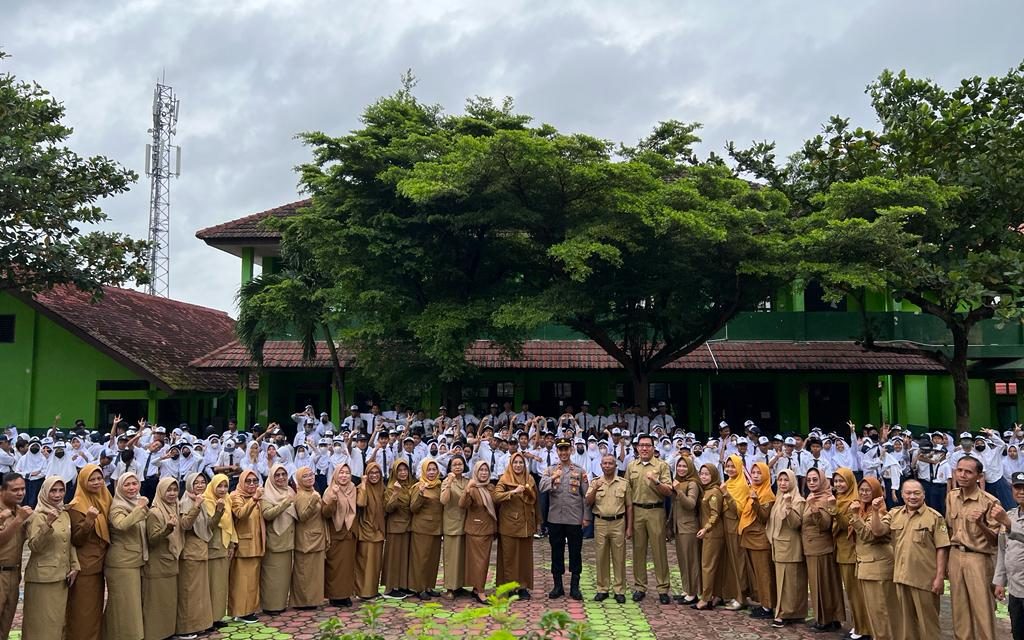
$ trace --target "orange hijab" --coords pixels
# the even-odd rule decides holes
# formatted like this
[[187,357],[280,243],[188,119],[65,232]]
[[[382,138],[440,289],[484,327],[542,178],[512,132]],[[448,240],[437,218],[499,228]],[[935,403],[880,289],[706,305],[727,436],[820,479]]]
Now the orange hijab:
[[760,470],[762,481],[760,485],[755,485],[751,484],[752,489],[756,495],[760,505],[765,505],[774,502],[776,497],[771,487],[771,473],[767,463],[758,461],[753,465]]
[[738,533],[742,533],[748,526],[756,521],[756,516],[751,498],[751,489],[746,477],[746,470],[739,455],[732,455],[728,459],[733,465],[737,473],[735,477],[726,479],[725,483],[726,489],[736,504],[739,517]]
[[[872,493],[871,497],[872,501],[877,498],[884,497],[884,489],[878,479],[873,477],[865,477],[860,484],[868,484],[871,489]],[[865,503],[861,502],[861,513],[863,518],[867,518],[871,512],[872,508],[871,502]],[[881,514],[887,513],[887,509],[883,502]]]
[[94,507],[101,513],[95,518],[94,529],[99,537],[109,544],[110,540],[108,521],[112,498],[105,485],[98,492],[90,493],[87,489],[88,478],[95,472],[100,472],[102,477],[102,471],[97,464],[87,464],[80,470],[77,480],[75,496],[69,504],[68,509],[76,511],[85,515],[90,507]]

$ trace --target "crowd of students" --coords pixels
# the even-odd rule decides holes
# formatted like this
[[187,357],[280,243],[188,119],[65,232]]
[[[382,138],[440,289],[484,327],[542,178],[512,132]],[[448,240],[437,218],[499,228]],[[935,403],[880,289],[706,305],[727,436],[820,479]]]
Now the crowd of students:
[[[0,436],[0,468],[7,464],[0,499],[0,632],[9,632],[24,572],[23,638],[195,638],[233,619],[248,623],[291,607],[352,606],[353,598],[466,597],[484,600],[493,543],[497,541],[496,583],[518,582],[520,599],[530,598],[534,577],[533,539],[547,534],[552,478],[562,478],[556,436],[586,508],[578,526],[592,532],[597,524],[598,600],[609,597],[609,572],[615,570],[615,600],[624,602],[624,539],[633,539],[634,601],[647,593],[646,554],[653,554],[660,602],[682,602],[699,611],[747,608],[777,628],[803,620],[813,608],[815,631],[835,631],[848,621],[851,638],[931,638],[938,633],[939,598],[946,576],[950,578],[955,638],[994,638],[994,595],[1009,596],[1017,635],[1024,597],[1012,577],[1024,569],[1024,515],[999,502],[1024,503],[1024,471],[1016,467],[1021,430],[964,434],[957,448],[946,433],[928,433],[919,441],[897,427],[865,427],[862,437],[850,423],[848,439],[814,430],[805,440],[796,434],[767,437],[749,420],[741,437],[720,424],[719,437],[702,442],[676,426],[664,405],[646,417],[635,409],[591,416],[588,408],[550,419],[493,405],[480,421],[460,406],[456,416],[372,410],[364,415],[355,404],[339,428],[310,407],[293,415],[295,436],[274,422],[264,429],[192,435],[184,424],[174,430],[116,419],[109,435],[51,429],[44,438]],[[681,593],[671,600],[665,546],[673,539],[682,576]],[[22,572],[24,545],[30,556]],[[573,597],[580,594],[576,570]]]

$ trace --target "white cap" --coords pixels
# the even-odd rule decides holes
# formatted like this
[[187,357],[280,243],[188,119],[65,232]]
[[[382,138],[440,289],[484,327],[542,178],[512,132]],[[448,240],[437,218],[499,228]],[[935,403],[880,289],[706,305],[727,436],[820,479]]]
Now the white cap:
[[758,440],[758,444],[769,444],[769,439],[765,436],[761,436]]
[[973,439],[973,436],[968,432],[963,432],[959,435],[960,439]]
[[785,437],[784,444],[787,445],[796,446],[796,442],[795,438],[791,437],[787,437],[786,439]]
[[350,412],[351,411],[357,411],[359,410],[359,406],[355,404],[354,404],[349,407]]
[[720,429],[725,427],[729,427],[729,425],[726,421],[722,420],[718,425]]
[[749,445],[749,441],[746,437],[741,437],[736,440],[736,445],[745,444],[745,445]]
[[755,422],[749,419],[744,422],[744,427],[746,427],[755,426]]

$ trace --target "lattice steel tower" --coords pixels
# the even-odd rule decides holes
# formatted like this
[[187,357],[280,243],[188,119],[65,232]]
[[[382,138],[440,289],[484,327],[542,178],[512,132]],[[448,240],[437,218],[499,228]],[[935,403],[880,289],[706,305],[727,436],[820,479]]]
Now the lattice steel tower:
[[[151,179],[150,191],[149,236],[150,247],[149,262],[150,282],[148,286],[148,294],[169,297],[169,261],[170,179],[180,175],[180,148],[171,144],[176,133],[179,105],[172,88],[161,81],[157,83],[154,93],[152,113],[153,112],[152,143],[146,146],[146,173]],[[174,161],[172,166],[172,150],[174,154]]]

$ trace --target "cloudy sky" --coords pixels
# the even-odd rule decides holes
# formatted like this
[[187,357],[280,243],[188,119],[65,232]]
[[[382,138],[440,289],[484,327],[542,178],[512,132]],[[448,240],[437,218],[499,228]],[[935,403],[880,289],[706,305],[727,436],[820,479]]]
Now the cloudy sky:
[[[885,68],[900,69],[950,85],[964,76],[1002,74],[1023,60],[1024,2],[989,2],[861,0],[857,2],[548,0],[464,1],[191,0],[183,2],[0,1],[0,47],[13,57],[0,63],[0,71],[39,82],[67,105],[67,123],[76,129],[71,145],[82,154],[104,154],[143,174],[153,86],[163,72],[182,102],[177,141],[183,148],[183,175],[172,184],[171,296],[234,312],[240,260],[195,240],[195,230],[299,199],[294,168],[309,155],[292,137],[305,129],[340,134],[354,128],[365,105],[397,88],[403,70],[414,69],[420,98],[458,112],[468,95],[513,96],[520,111],[567,131],[581,131],[616,141],[634,142],[661,119],[703,122],[704,151],[721,150],[726,141],[778,140],[781,152],[790,153],[830,115],[839,112],[866,126],[875,124],[863,88]],[[112,219],[108,228],[145,237],[148,212],[148,184],[144,178],[130,192],[103,203]]]

